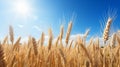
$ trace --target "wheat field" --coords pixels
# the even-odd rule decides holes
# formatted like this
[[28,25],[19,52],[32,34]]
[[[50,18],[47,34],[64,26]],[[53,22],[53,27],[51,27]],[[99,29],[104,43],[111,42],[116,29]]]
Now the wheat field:
[[113,35],[109,37],[109,33],[110,27],[112,20],[112,18],[108,18],[108,21],[106,22],[106,26],[103,33],[103,37],[102,37],[104,42],[105,43],[101,44],[105,46],[101,47],[101,46],[99,38],[91,38],[87,44],[86,39],[90,31],[91,30],[87,30],[83,37],[79,36],[76,37],[76,40],[70,40],[70,35],[72,27],[72,20],[68,25],[68,27],[67,32],[65,38],[65,43],[62,42],[64,33],[64,28],[65,27],[61,26],[60,31],[60,33],[57,38],[55,42],[53,42],[53,34],[51,29],[49,29],[49,39],[47,43],[47,47],[45,44],[45,36],[44,32],[42,33],[40,38],[38,40],[33,37],[29,36],[27,42],[20,43],[21,39],[21,37],[18,37],[17,41],[14,41],[14,32],[12,26],[9,27],[9,36],[6,36],[0,44],[0,67],[120,67],[120,34],[119,29],[117,32],[113,33]]

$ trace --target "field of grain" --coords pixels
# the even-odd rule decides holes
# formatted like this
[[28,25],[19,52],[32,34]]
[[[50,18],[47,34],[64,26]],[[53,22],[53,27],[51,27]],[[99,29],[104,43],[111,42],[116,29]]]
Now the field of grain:
[[[17,41],[14,41],[14,32],[12,26],[9,27],[9,36],[6,36],[2,42],[1,40],[0,47],[0,67],[120,67],[120,32],[118,31],[112,34],[114,35],[110,36],[109,35],[110,26],[112,22],[112,18],[108,18],[108,21],[106,22],[106,26],[103,33],[103,37],[102,37],[104,42],[103,47],[99,46],[101,45],[99,39],[100,38],[91,38],[87,44],[86,40],[88,33],[89,35],[90,30],[87,30],[83,37],[78,36],[77,35],[76,40],[70,40],[70,35],[72,27],[72,21],[70,21],[70,23],[68,25],[67,33],[64,33],[64,28],[65,27],[61,26],[60,31],[60,33],[55,42],[53,42],[53,36],[52,31],[53,30],[49,29],[49,39],[47,43],[47,46],[45,46],[45,35],[46,34],[42,33],[40,38],[37,40],[33,37],[28,37],[29,40],[26,42],[20,43],[21,37],[18,37]],[[65,43],[63,43],[63,35],[66,34],[65,39]]]

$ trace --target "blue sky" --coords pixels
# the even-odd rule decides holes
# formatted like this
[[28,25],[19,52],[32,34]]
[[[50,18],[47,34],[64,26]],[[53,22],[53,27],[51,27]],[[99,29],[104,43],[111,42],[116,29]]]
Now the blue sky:
[[[19,36],[25,37],[31,35],[37,38],[39,38],[41,34],[41,32],[45,32],[46,36],[48,33],[48,29],[51,28],[52,28],[54,36],[56,37],[59,33],[60,25],[63,24],[66,32],[67,26],[68,24],[71,19],[73,20],[73,26],[72,30],[71,35],[82,34],[89,28],[90,28],[90,32],[89,36],[102,36],[101,32],[99,32],[103,29],[100,26],[100,24],[104,24],[106,20],[105,21],[105,17],[108,17],[108,13],[110,13],[111,16],[113,11],[113,13],[117,12],[116,16],[117,16],[114,21],[111,28],[112,31],[116,31],[116,30],[120,29],[120,0],[0,0],[0,37],[5,37],[3,36],[8,35],[9,31],[8,32],[9,25],[12,25],[14,28],[15,35],[16,37]],[[19,8],[20,6],[20,10]]]

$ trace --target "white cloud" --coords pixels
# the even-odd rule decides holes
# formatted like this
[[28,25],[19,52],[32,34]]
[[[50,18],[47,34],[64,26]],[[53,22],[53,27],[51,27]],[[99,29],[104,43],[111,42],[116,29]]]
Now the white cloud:
[[[81,36],[79,37],[83,38],[84,34],[75,34],[70,36],[70,42],[72,40],[76,41],[77,40],[77,36]],[[100,46],[104,46],[104,43],[103,38],[99,37],[97,38],[99,38],[99,42]],[[90,40],[91,39],[89,39],[87,40],[86,41],[87,46]],[[93,40],[95,43],[96,39],[95,36]],[[89,34],[88,37],[90,37]]]
[[[77,39],[77,38],[79,35],[82,39],[83,35],[84,34],[73,34],[75,35],[71,35],[69,41],[68,46],[72,40],[74,40],[73,43],[74,44]],[[49,37],[49,35],[45,35],[44,45],[46,45],[44,46],[48,45]],[[104,44],[103,38],[99,37],[98,37],[99,38],[99,42],[100,46],[104,46],[104,45],[103,42]],[[28,41],[28,37],[25,37],[21,39],[21,42],[27,42]],[[62,42],[64,46],[66,45],[65,40],[65,38],[64,39],[63,37]],[[55,37],[52,42],[53,42],[53,44],[56,42],[57,38],[58,37]],[[88,45],[90,40],[89,38],[87,41],[86,39],[86,45]],[[94,37],[93,42],[96,42],[96,38],[95,39]],[[37,38],[37,40],[38,40],[38,39]],[[73,46],[74,46],[74,45],[73,44]]]
[[28,37],[22,37],[21,39],[21,43],[26,42],[28,42]]
[[76,40],[77,38],[77,36],[83,37],[85,35],[83,34],[75,34],[70,36],[70,40]]
[[20,24],[18,26],[19,28],[23,28],[24,26]]
[[[71,34],[69,39],[68,46],[73,39],[73,43],[75,43],[75,41],[76,41],[78,36],[83,37],[84,34],[73,34],[72,36]],[[65,46],[66,45],[65,40],[65,38],[62,39],[63,46]],[[56,37],[53,41],[55,42],[57,38]]]
[[35,20],[38,20],[38,17],[37,16],[33,16],[34,21]]
[[40,32],[42,31],[40,27],[36,25],[35,25],[32,27]]

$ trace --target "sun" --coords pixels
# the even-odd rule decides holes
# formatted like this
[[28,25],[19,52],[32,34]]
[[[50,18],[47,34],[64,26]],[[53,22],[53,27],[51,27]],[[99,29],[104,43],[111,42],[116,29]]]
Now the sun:
[[18,13],[23,14],[25,15],[25,13],[26,15],[29,10],[27,5],[23,3],[19,3],[15,6],[17,7],[15,8]]
[[29,4],[27,2],[23,1],[19,1],[15,2],[13,6],[15,8],[13,8],[15,13],[18,15],[22,16],[26,17],[24,16],[29,16],[31,12],[31,8]]

